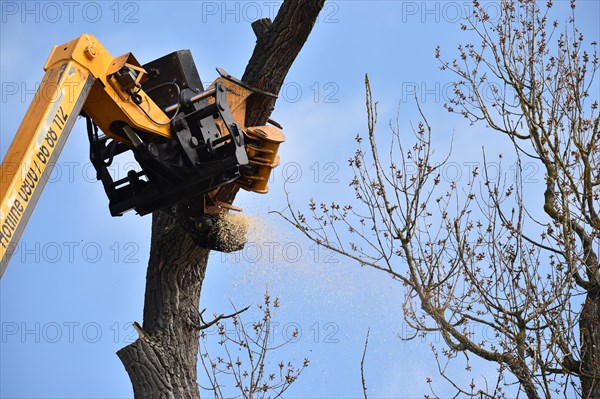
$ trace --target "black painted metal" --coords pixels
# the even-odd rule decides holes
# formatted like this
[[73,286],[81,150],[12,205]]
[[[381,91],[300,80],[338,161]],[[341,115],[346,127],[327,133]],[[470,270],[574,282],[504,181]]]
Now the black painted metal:
[[[111,132],[127,138],[124,129],[132,129],[143,140],[142,144],[135,147],[110,139],[100,139],[97,127],[88,118],[88,133],[90,144],[90,158],[97,172],[97,178],[102,181],[109,200],[109,208],[112,216],[119,216],[132,209],[142,216],[157,210],[163,210],[181,218],[198,244],[220,250],[224,247],[208,236],[204,203],[204,196],[207,192],[237,179],[240,175],[239,168],[248,164],[242,129],[237,125],[228,107],[225,87],[218,82],[213,93],[205,99],[195,102],[188,100],[204,90],[189,50],[182,50],[160,58],[144,65],[149,77],[142,85],[142,89],[163,109],[176,102],[180,104],[176,114],[169,115],[172,120],[170,125],[173,138],[169,140],[150,138],[143,132],[139,132],[121,121],[114,121],[111,125]],[[115,157],[128,151],[132,153],[140,167],[139,171],[129,170],[127,176],[114,181],[109,169]],[[222,120],[228,132],[219,132],[215,119]],[[208,101],[212,96],[214,103]]]

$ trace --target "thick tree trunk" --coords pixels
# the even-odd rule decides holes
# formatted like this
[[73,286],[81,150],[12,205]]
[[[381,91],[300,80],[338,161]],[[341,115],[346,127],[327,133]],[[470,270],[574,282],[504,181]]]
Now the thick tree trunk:
[[[209,254],[209,250],[195,246],[183,229],[171,217],[156,211],[153,216],[150,260],[147,273],[143,327],[138,327],[139,339],[117,352],[130,377],[136,398],[200,398],[197,382],[197,360],[199,345],[199,331],[196,327],[200,325],[199,300]],[[264,19],[254,23],[253,27],[257,37],[257,43],[242,80],[251,85],[271,93],[278,94],[286,75],[309,35],[325,0],[287,0],[282,4],[274,22]],[[254,95],[248,105],[246,126],[265,124],[270,116],[275,104],[274,97]],[[231,185],[219,196],[221,200],[233,202],[238,186]]]
[[588,399],[600,399],[600,290],[595,286],[587,295],[583,306],[579,324],[580,328],[581,346],[581,385],[583,398]]
[[199,398],[196,367],[199,342],[199,331],[192,326],[200,326],[198,307],[200,294],[209,250],[197,247],[178,224],[171,218],[156,213],[153,217],[151,253],[148,268],[144,310],[144,320],[139,339],[119,351],[118,355],[130,376],[136,398]]

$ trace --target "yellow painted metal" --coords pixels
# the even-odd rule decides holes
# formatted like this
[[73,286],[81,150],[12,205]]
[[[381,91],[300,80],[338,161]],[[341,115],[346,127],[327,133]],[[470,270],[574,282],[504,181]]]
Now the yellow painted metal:
[[285,141],[285,137],[282,131],[278,128],[271,125],[246,128],[244,131],[246,139],[245,145],[250,164],[255,166],[256,173],[252,175],[243,175],[237,180],[237,184],[246,190],[261,193],[268,193],[268,183],[271,172],[280,163],[280,159],[277,153],[281,143]]
[[[130,94],[121,90],[113,75],[122,67],[126,66],[138,72],[137,82],[143,82],[146,78],[146,72],[140,65],[130,52],[111,60],[103,74],[99,76],[84,106],[84,110],[105,134],[120,141],[129,142],[126,137],[115,135],[110,129],[110,124],[115,121],[123,121],[141,133],[142,140],[155,141],[162,139],[172,139],[169,123],[169,119],[165,114],[143,90],[138,91],[142,101],[138,106],[131,99]],[[149,115],[144,114],[140,107]]]
[[[223,77],[219,77],[212,83],[210,87],[215,87],[218,82],[222,83],[226,89],[226,97],[231,112],[234,119],[243,130],[246,139],[245,146],[249,159],[249,163],[255,167],[256,172],[252,175],[243,175],[235,182],[245,190],[263,194],[268,192],[268,182],[271,172],[279,163],[278,149],[280,144],[285,141],[285,137],[282,131],[273,125],[250,127],[245,127],[245,122],[247,101],[252,92],[250,89],[244,87],[232,80]],[[226,131],[221,120],[217,120],[217,125],[222,133]]]
[[[127,142],[127,140],[110,132],[110,124],[114,121],[123,121],[135,128],[149,135],[144,137],[154,141],[158,135],[170,140],[171,134],[169,124],[159,125],[152,122],[127,95],[125,100],[109,82],[110,73],[117,71],[113,67],[121,64],[123,57],[127,60],[130,55],[134,66],[145,75],[144,71],[130,53],[114,58],[99,42],[93,35],[85,34],[70,42],[54,47],[45,65],[44,70],[59,62],[73,60],[88,70],[95,80],[92,89],[84,106],[84,112],[89,115],[103,132],[110,137]],[[142,98],[141,105],[154,121],[161,123],[169,122],[164,112],[141,90],[139,93]]]
[[0,168],[0,276],[2,275],[21,235],[61,150],[89,92],[93,81],[88,70],[75,61],[62,61],[46,66],[47,72],[32,102]]
[[[90,116],[106,135],[125,142],[129,141],[110,132],[110,122],[122,121],[139,130],[147,140],[171,139],[168,117],[141,89],[138,93],[142,101],[138,107],[129,96],[121,96],[110,82],[111,77],[107,72],[124,58],[126,64],[138,72],[137,81],[143,80],[145,71],[130,54],[114,59],[94,36],[85,34],[67,43],[54,47],[44,66],[46,73],[30,106],[0,167],[0,278],[3,273],[47,179],[67,137],[82,109]],[[139,107],[144,108],[149,118]]]
[[[216,87],[217,83],[221,83],[225,86],[226,94],[226,98],[230,111],[235,122],[243,129],[245,120],[246,110],[246,101],[252,93],[251,91],[232,81],[219,76],[209,87],[209,89]],[[222,119],[216,119],[215,122],[221,134],[224,135],[227,130]],[[211,104],[215,102],[214,97],[210,97],[207,101]]]
[[[217,83],[221,83],[225,86],[227,102],[231,113],[234,119],[240,127],[245,127],[246,105],[247,98],[252,94],[252,91],[230,80],[220,77],[213,82],[209,88],[215,87]],[[208,102],[214,102],[213,100]]]

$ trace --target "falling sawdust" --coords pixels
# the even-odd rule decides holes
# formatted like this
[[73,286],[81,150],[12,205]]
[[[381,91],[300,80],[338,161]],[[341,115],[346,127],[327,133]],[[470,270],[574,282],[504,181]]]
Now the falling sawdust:
[[267,286],[272,294],[281,296],[296,297],[301,296],[319,305],[334,308],[341,306],[351,306],[361,298],[356,291],[361,289],[365,282],[357,282],[354,273],[347,273],[355,267],[339,256],[308,241],[292,227],[278,221],[275,215],[253,215],[234,213],[229,213],[218,223],[223,223],[220,229],[219,238],[227,248],[234,248],[237,243],[246,238],[246,244],[241,251],[220,254],[222,263],[233,265],[229,270],[233,275],[232,288],[236,289],[251,288],[253,292],[262,292]]
[[274,215],[254,215],[235,213],[228,213],[219,223],[223,223],[219,238],[230,248],[234,248],[236,244],[245,238],[246,243],[243,249],[234,252],[215,254],[220,257],[220,263],[228,265],[227,269],[235,296],[240,299],[254,300],[257,293],[263,293],[267,287],[271,295],[281,298],[283,304],[281,308],[288,308],[292,313],[310,309],[319,322],[343,320],[347,317],[374,321],[388,320],[390,325],[396,322],[401,310],[398,306],[402,303],[401,293],[396,283],[383,274],[362,268],[352,261],[312,243],[291,226],[281,221]]
[[251,219],[247,215],[229,212],[223,214],[218,217],[216,223],[217,239],[221,244],[225,252],[230,252],[238,249],[245,243]]

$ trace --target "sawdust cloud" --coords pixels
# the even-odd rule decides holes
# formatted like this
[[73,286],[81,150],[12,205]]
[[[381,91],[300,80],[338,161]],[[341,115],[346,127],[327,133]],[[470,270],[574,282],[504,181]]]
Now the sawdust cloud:
[[288,298],[292,301],[299,296],[321,309],[326,308],[335,313],[351,309],[353,313],[371,313],[377,307],[384,307],[389,298],[390,291],[378,284],[379,278],[369,279],[355,262],[349,261],[338,254],[318,246],[307,239],[291,226],[278,220],[277,216],[269,215],[230,214],[230,228],[224,230],[224,236],[219,238],[236,240],[246,231],[246,245],[241,251],[220,254],[222,263],[227,263],[233,289],[240,290],[251,288],[253,292],[263,292],[267,287],[272,294]]

